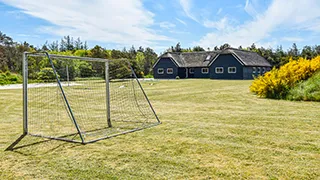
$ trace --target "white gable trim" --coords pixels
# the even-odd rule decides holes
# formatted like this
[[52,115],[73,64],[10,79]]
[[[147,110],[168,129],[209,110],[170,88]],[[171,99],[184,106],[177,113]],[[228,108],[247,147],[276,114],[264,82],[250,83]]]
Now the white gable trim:
[[[170,57],[165,57],[168,58],[177,66],[175,67],[179,67],[175,60],[174,59]],[[154,65],[153,66],[154,69],[155,67],[159,62],[162,58],[161,56],[159,59],[158,57],[158,59]]]
[[215,60],[221,55],[219,54],[217,55],[216,55],[214,59],[208,64],[208,67],[210,67]]
[[232,52],[231,54],[238,60],[241,65],[245,66],[245,63],[243,61],[237,54]]
[[[234,54],[236,53],[230,53],[241,65],[245,66],[245,65],[241,59],[237,57],[238,56]],[[209,64],[208,66],[210,67],[216,60],[221,54],[218,54]]]

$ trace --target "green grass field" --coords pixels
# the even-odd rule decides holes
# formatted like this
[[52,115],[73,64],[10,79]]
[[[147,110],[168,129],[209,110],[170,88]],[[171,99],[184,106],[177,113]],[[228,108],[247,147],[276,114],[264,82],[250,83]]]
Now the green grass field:
[[22,90],[0,90],[0,179],[126,179],[262,179],[320,179],[320,118],[319,103],[313,102],[298,102],[278,100],[262,99],[250,94],[249,89],[250,81],[184,80],[165,80],[152,83],[146,81],[143,85],[159,117],[163,124],[152,128],[86,145],[76,144],[58,141],[45,141],[39,138],[27,137],[22,140],[21,144],[35,144],[11,151],[4,151],[9,145],[19,137],[22,131]]

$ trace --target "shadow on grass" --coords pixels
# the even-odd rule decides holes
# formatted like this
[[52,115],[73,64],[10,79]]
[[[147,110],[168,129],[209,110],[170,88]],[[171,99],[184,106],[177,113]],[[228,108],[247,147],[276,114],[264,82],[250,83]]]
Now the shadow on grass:
[[[160,122],[157,122],[141,128],[137,128],[129,130],[124,131],[119,133],[115,133],[111,135],[93,139],[84,143],[80,142],[82,141],[78,141],[75,139],[79,136],[78,135],[77,133],[66,135],[54,138],[55,137],[37,135],[31,134],[23,134],[17,139],[8,147],[4,150],[6,151],[10,151],[18,153],[24,155],[28,156],[32,155],[33,152],[38,153],[35,155],[50,153],[60,148],[72,148],[84,145],[85,144],[89,144],[102,140],[107,139],[126,134],[131,133],[152,127],[161,124]],[[99,128],[101,129],[97,129],[90,131],[85,132],[87,133],[98,132],[101,130],[105,130],[110,128]],[[66,137],[70,138],[71,139],[66,139]]]
[[7,151],[13,151],[15,146],[18,144],[19,144],[19,143],[26,135],[27,134],[22,134],[21,136],[8,147],[4,150]]
[[[45,139],[24,134],[23,134],[9,146],[5,149],[5,151],[9,151],[17,153],[28,156],[33,155],[32,152],[37,152],[37,156],[42,151],[43,153],[40,154],[46,154],[54,151],[60,148],[62,148],[68,146],[68,148],[72,148],[76,147],[81,146],[81,144],[75,143],[71,143],[60,141],[55,141],[52,139]],[[52,141],[52,143],[48,144],[47,143]],[[73,138],[77,137],[75,135]],[[47,150],[45,151],[43,152],[43,150]]]

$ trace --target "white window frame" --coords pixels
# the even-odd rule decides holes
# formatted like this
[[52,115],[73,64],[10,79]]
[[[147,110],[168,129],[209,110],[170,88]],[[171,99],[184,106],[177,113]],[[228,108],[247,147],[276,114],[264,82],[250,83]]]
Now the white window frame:
[[[167,74],[173,74],[173,68],[167,68]],[[171,72],[168,71],[171,70]]]
[[265,73],[266,72],[266,68],[264,66],[262,69],[262,73]]
[[[164,74],[164,68],[158,68],[157,70],[158,74]],[[158,72],[161,70],[162,70],[162,73]]]
[[[224,68],[222,67],[216,67],[215,69],[215,73],[218,74],[223,74],[224,72]],[[223,70],[220,72],[216,71],[219,69]]]
[[[235,74],[237,72],[237,68],[236,67],[228,67],[228,73],[231,74]],[[231,71],[231,69],[233,69],[234,68],[235,71]]]
[[[202,68],[201,70],[202,74],[208,74],[209,72],[209,68]],[[203,71],[206,70],[206,72]]]
[[260,74],[261,72],[261,67],[258,67],[258,69],[257,73]]
[[[194,74],[194,69],[195,68],[190,68],[189,71],[190,74]],[[191,71],[192,69],[193,71]]]
[[256,73],[257,69],[256,67],[253,67],[253,69],[252,73]]

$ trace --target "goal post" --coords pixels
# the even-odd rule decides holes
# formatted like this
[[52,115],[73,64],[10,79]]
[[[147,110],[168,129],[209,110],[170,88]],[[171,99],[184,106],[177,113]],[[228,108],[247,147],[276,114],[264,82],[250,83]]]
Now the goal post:
[[107,97],[106,101],[107,115],[107,117],[108,127],[112,127],[110,116],[110,91],[109,82],[110,84],[109,79],[109,62],[107,62],[109,61],[105,62],[105,71],[106,87],[106,99]]
[[24,53],[23,56],[23,63],[22,61],[23,67],[22,69],[23,73],[23,133],[25,136],[28,132],[28,122],[27,100],[27,93],[28,75],[28,63],[26,55],[28,54]]
[[69,56],[50,54],[46,52],[40,53],[33,53],[25,52],[23,56],[23,134],[28,135],[85,144],[151,127],[161,123],[154,110],[133,68],[127,59],[120,59],[112,60],[97,58]]

